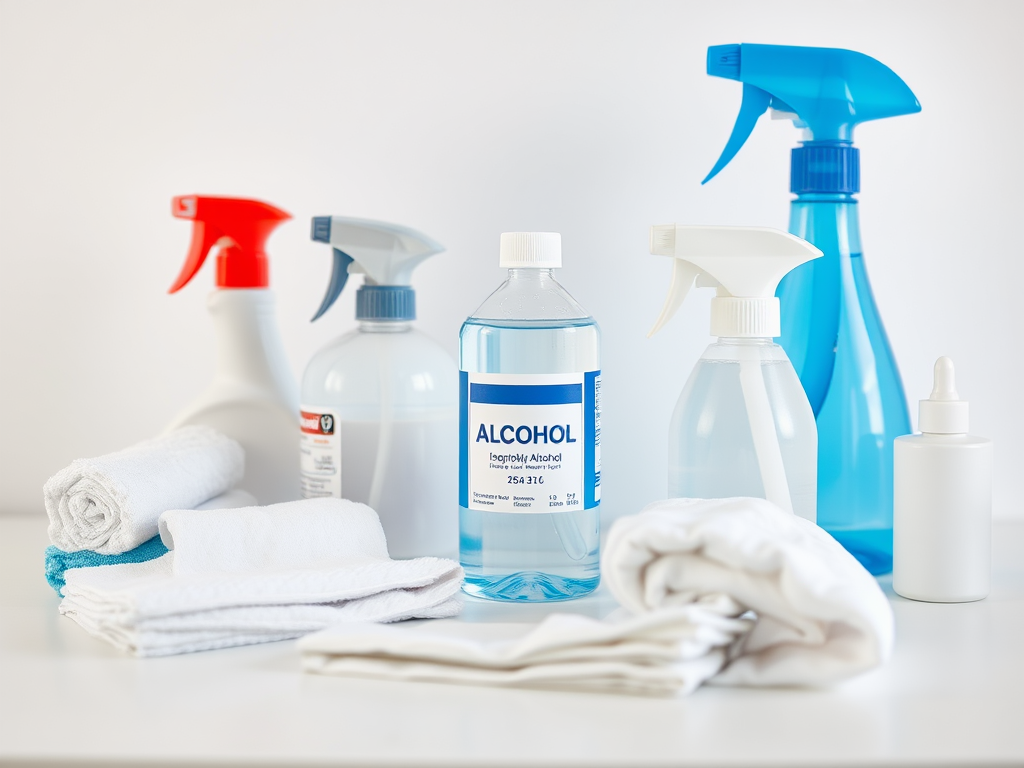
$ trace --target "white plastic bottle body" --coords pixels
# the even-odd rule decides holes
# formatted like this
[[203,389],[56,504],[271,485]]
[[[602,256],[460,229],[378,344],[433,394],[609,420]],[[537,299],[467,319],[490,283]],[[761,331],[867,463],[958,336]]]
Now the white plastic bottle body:
[[[488,511],[474,501],[474,489],[483,487],[470,477],[481,468],[468,466],[472,452],[479,447],[479,429],[468,416],[462,432],[464,460],[460,511],[460,558],[466,573],[465,589],[470,594],[495,600],[540,601],[571,599],[592,592],[599,584],[600,493],[600,331],[595,321],[560,287],[548,269],[512,269],[510,277],[463,326],[460,337],[461,367],[464,386],[486,374],[495,383],[530,386],[539,377],[578,379],[585,395],[579,409],[584,426],[575,437],[580,440],[573,450],[592,451],[594,466],[583,470],[579,492],[564,492],[558,472],[568,471],[569,452],[563,445],[511,442],[494,442],[498,454],[523,454],[528,463],[508,463],[509,472],[500,472],[497,496],[534,498],[531,511]],[[527,423],[537,429],[545,418],[534,410],[524,420],[514,406],[498,406],[509,411],[498,425]],[[532,469],[528,462],[539,450],[559,457],[559,470],[539,462]],[[507,473],[509,482],[534,479],[542,485],[502,484]],[[463,409],[469,408],[469,391],[463,393]]]
[[893,588],[899,594],[910,599],[933,602],[965,602],[983,599],[989,594],[991,563],[991,523],[993,448],[990,440],[965,434],[919,434],[900,437],[894,441],[894,525]]
[[303,497],[338,496],[370,505],[379,514],[391,557],[454,556],[458,545],[457,518],[451,507],[457,496],[458,454],[457,450],[458,376],[454,361],[438,344],[403,321],[363,321],[358,329],[340,337],[318,352],[307,365],[302,384],[302,409],[304,418],[328,413],[336,424],[336,440],[303,427]]
[[168,430],[191,424],[201,424],[213,427],[239,442],[245,451],[245,475],[239,487],[254,496],[261,505],[299,499],[298,425],[298,391],[287,360],[276,319],[275,298],[271,290],[220,288],[209,294],[208,303],[216,340],[217,365],[213,381],[204,393],[180,413],[168,426]]
[[[669,497],[718,498],[745,496],[767,498],[785,509],[787,497],[793,513],[814,522],[816,518],[817,434],[813,413],[797,376],[783,349],[768,338],[721,339],[708,347],[691,374],[675,407],[669,430],[668,489]],[[755,425],[773,431],[755,438]]]

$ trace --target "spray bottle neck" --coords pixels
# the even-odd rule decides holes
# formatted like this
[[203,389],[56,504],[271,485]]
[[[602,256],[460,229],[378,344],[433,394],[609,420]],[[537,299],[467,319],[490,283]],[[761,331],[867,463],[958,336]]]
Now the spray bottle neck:
[[360,320],[358,328],[361,332],[381,334],[398,333],[406,332],[410,330],[412,326],[410,321],[404,320]]
[[722,336],[717,339],[718,344],[738,346],[774,346],[775,343],[773,337],[744,337]]
[[859,229],[859,202],[851,195],[805,194],[791,201],[789,232],[813,243],[825,253],[831,256],[857,254],[861,253],[861,239]]
[[550,280],[554,279],[553,268],[529,268],[517,267],[508,269],[508,280],[536,281],[539,282],[546,280]]
[[746,362],[757,361],[763,363],[788,361],[785,351],[772,338],[764,337],[718,337],[716,341],[707,347],[701,358],[706,361],[717,362]]
[[795,199],[790,202],[797,203],[821,203],[844,204],[855,205],[859,202],[852,194],[840,193],[805,193],[797,195]]

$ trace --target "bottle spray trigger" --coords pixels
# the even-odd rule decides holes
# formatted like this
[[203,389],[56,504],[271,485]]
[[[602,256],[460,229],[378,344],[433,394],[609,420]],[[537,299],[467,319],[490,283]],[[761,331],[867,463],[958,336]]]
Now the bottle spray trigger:
[[348,280],[350,265],[354,264],[354,260],[351,256],[336,248],[332,248],[333,260],[331,277],[325,294],[320,306],[310,321],[315,321],[323,315],[333,304],[343,290]]
[[336,216],[320,216],[312,218],[311,239],[331,245],[333,260],[332,273],[326,294],[312,320],[318,319],[330,308],[346,285],[349,274],[364,274],[366,279],[357,296],[357,320],[411,320],[415,318],[414,294],[410,285],[412,272],[423,260],[444,250],[437,242],[410,228],[384,222]]
[[679,259],[673,259],[673,269],[669,291],[660,314],[651,330],[647,334],[647,338],[651,337],[670,321],[685,300],[701,272],[699,268],[689,262]]
[[215,247],[219,248],[217,259],[217,286],[223,288],[266,288],[269,284],[269,271],[265,249],[266,240],[280,223],[292,217],[285,211],[260,201],[250,199],[192,195],[185,195],[172,198],[172,216],[193,221],[193,234],[186,259],[179,274],[171,288],[170,294],[180,290],[194,277]]
[[821,141],[851,143],[854,127],[863,122],[920,111],[920,104],[910,89],[892,70],[871,57],[850,50],[770,45],[742,44],[713,46],[708,48],[707,75],[741,82],[743,86],[741,107],[727,144],[716,164],[701,184],[707,183],[729,163],[746,142],[762,114],[770,108],[772,119],[788,119],[805,132],[803,142]]
[[701,183],[705,184],[715,176],[729,163],[742,147],[751,134],[758,120],[769,108],[772,102],[772,95],[756,86],[744,83],[741,107],[727,144],[718,160],[710,172]]

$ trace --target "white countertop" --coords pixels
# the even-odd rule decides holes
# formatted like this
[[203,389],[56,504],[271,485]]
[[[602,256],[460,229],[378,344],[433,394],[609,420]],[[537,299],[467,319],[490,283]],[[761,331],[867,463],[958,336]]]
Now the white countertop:
[[[896,615],[897,639],[894,656],[885,667],[826,691],[701,689],[689,698],[665,699],[370,681],[301,674],[294,641],[142,661],[123,655],[57,614],[58,599],[43,580],[44,518],[0,518],[0,765],[157,764],[404,766],[527,766],[947,765],[1024,764],[1024,522],[996,525],[993,592],[984,602],[954,605],[915,603],[890,594]],[[552,608],[469,601],[466,620],[528,620]],[[598,595],[555,608],[601,615],[611,610],[611,600],[599,590]]]

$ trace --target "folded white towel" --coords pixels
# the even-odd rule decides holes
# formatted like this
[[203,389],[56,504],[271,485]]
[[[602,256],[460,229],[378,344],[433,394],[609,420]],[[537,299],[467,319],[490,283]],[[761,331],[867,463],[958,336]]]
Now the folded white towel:
[[661,695],[691,691],[720,669],[725,659],[725,649],[750,627],[745,620],[723,617],[715,606],[694,604],[633,617],[623,612],[605,621],[574,614],[551,614],[538,625],[450,621],[416,622],[400,627],[359,624],[339,625],[299,640],[304,670],[318,673],[408,681],[423,681]]
[[650,505],[639,514],[616,521],[609,533],[602,567],[605,583],[625,608],[602,622],[572,614],[553,614],[538,625],[447,622],[389,627],[354,625],[334,627],[305,638],[299,643],[305,670],[330,674],[391,679],[630,692],[650,694],[688,693],[705,681],[729,685],[824,685],[880,665],[891,652],[894,619],[888,602],[875,580],[833,538],[816,526],[761,499],[737,498],[714,500],[675,499]]
[[737,612],[752,610],[757,616],[753,627],[730,651],[730,661],[710,683],[726,685],[826,685],[882,664],[891,653],[894,630],[892,608],[874,578],[839,543],[820,528],[761,499],[734,498],[713,500],[673,499],[648,505],[640,514],[616,520],[609,533],[602,563],[605,583],[623,606],[635,612],[688,605],[725,595],[737,603]]
[[237,442],[208,427],[191,425],[114,453],[91,459],[79,459],[50,478],[44,486],[44,500],[49,520],[48,536],[55,546],[66,551],[90,550],[102,554],[119,554],[134,548],[156,535],[159,514],[171,509],[191,509],[229,490],[240,481],[244,473],[244,451]]
[[344,621],[390,622],[410,618],[444,618],[459,614],[462,569],[453,561],[434,558],[394,561],[388,557],[383,530],[375,512],[364,505],[337,499],[314,499],[262,507],[205,511],[171,510],[160,517],[160,534],[170,553],[149,562],[67,570],[61,611],[95,635],[140,656],[163,655],[292,638]]

